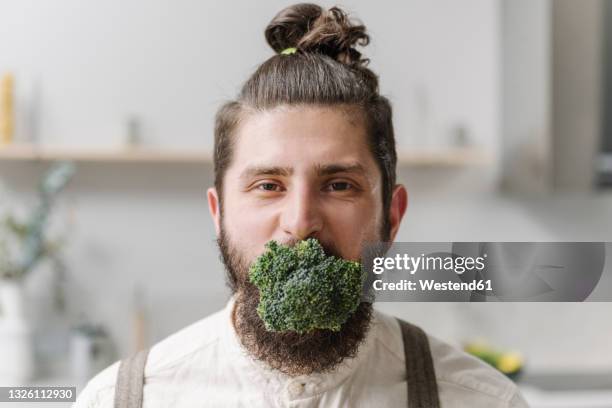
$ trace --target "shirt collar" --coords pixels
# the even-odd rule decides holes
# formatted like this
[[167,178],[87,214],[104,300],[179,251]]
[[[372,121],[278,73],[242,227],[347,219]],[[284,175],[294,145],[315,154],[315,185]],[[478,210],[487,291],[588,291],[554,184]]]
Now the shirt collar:
[[330,372],[292,377],[269,367],[263,362],[252,357],[240,342],[232,321],[232,314],[235,304],[235,295],[231,296],[223,310],[222,342],[226,352],[234,358],[229,359],[234,363],[240,365],[237,368],[254,378],[258,378],[262,384],[273,384],[283,388],[287,383],[299,382],[306,383],[311,386],[301,398],[307,397],[309,392],[313,394],[335,388],[345,381],[350,375],[362,366],[374,344],[378,325],[376,317],[373,312],[371,324],[365,339],[361,344],[355,357],[351,358],[346,358]]

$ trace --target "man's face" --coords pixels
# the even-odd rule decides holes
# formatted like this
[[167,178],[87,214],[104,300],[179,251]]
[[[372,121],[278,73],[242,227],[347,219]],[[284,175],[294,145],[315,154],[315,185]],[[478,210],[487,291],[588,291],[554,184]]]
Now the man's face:
[[381,174],[367,146],[365,126],[356,114],[350,116],[344,109],[312,106],[290,107],[283,106],[273,110],[251,114],[239,127],[236,133],[232,163],[225,174],[223,190],[223,231],[244,260],[252,261],[265,250],[264,246],[271,239],[285,244],[310,237],[316,237],[326,248],[346,259],[359,260],[363,243],[380,240],[379,233],[382,221]]
[[394,190],[388,222],[390,237],[381,237],[382,218],[381,175],[366,145],[366,131],[358,115],[350,116],[344,109],[303,106],[280,108],[248,115],[236,131],[232,163],[225,173],[221,210],[216,190],[212,187],[208,192],[209,208],[214,219],[219,245],[228,274],[228,282],[237,296],[232,315],[234,327],[242,343],[253,356],[290,375],[305,374],[330,370],[347,357],[354,356],[368,329],[372,310],[371,303],[362,302],[338,332],[317,329],[304,334],[268,331],[256,311],[259,300],[258,288],[248,280],[249,265],[265,250],[265,245],[270,239],[289,246],[309,237],[317,238],[327,254],[358,261],[364,245],[370,242],[394,238],[406,205],[405,191],[401,185]]

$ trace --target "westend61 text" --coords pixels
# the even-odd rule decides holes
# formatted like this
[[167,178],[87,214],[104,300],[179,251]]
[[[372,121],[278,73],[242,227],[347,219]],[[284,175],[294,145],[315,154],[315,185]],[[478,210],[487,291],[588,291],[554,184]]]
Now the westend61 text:
[[437,282],[433,280],[418,280],[418,286],[416,281],[401,280],[398,282],[384,282],[381,280],[375,280],[373,283],[373,288],[378,291],[382,290],[401,291],[413,291],[417,290],[428,291],[484,291],[482,290],[492,291],[492,285],[491,280],[475,280],[471,282],[455,282],[451,281],[443,282]]

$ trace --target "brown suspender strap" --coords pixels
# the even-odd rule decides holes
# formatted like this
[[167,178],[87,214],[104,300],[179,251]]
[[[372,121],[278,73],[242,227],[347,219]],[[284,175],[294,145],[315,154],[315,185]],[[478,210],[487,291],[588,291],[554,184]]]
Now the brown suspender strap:
[[120,364],[116,382],[114,404],[114,408],[141,408],[142,403],[144,380],[144,371],[149,350],[144,348],[134,355],[121,361]]
[[397,319],[400,325],[404,345],[405,363],[406,367],[408,399],[408,408],[439,408],[440,404],[434,367],[428,340],[424,331],[418,327],[411,324],[400,319]]

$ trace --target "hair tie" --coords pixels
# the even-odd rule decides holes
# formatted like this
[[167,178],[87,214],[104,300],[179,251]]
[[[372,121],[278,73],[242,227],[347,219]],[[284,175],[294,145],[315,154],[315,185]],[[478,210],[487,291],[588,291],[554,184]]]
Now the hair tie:
[[297,48],[295,47],[291,47],[284,49],[280,54],[284,55],[288,55],[293,54],[297,52]]

